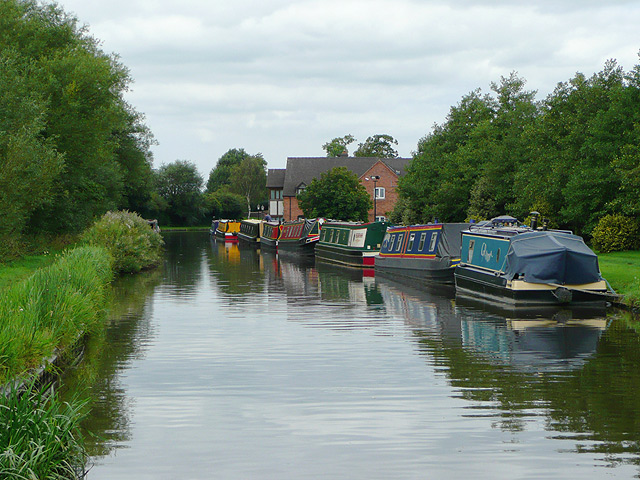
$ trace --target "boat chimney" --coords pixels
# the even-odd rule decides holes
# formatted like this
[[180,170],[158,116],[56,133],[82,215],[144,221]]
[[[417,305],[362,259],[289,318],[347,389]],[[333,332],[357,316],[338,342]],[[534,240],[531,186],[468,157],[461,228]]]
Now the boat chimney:
[[543,220],[543,225],[542,230],[545,231],[549,228],[548,227],[549,219],[545,218]]
[[530,211],[531,221],[531,229],[536,230],[537,230],[538,224],[538,218],[540,215],[540,213],[536,211],[532,211],[531,213]]

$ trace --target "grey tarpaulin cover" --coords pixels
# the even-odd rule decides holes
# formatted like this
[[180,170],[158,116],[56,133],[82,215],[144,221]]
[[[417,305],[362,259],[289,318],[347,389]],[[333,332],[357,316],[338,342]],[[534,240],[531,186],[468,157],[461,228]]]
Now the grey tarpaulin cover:
[[470,224],[468,223],[444,223],[442,229],[442,231],[437,250],[437,257],[445,258],[448,260],[451,258],[460,258],[461,242],[461,232],[468,229]]
[[575,285],[600,281],[600,275],[597,256],[584,242],[581,237],[567,233],[548,231],[536,231],[517,235],[511,239],[511,243],[506,257],[505,270],[506,277],[510,280],[519,274],[528,282],[549,284],[550,283]]

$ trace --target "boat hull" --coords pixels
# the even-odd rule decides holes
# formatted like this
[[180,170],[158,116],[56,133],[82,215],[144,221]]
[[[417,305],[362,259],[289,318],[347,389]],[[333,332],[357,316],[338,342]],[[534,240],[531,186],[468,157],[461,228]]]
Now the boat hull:
[[351,267],[362,267],[373,268],[379,252],[365,251],[346,248],[337,246],[319,244],[315,248],[316,258],[323,261]]
[[446,259],[420,259],[379,257],[376,261],[376,272],[391,277],[398,276],[416,280],[425,284],[437,283],[454,285],[454,276],[455,264]]
[[561,305],[576,304],[599,307],[607,303],[608,297],[606,285],[604,281],[578,285],[563,285],[532,283],[519,280],[508,281],[504,276],[467,267],[458,266],[455,270],[455,282],[457,294],[486,298],[496,302],[517,305]]

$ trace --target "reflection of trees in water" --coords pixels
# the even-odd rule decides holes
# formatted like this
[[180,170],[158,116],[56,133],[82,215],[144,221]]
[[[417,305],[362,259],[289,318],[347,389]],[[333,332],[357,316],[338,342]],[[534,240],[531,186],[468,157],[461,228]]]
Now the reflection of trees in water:
[[388,280],[378,279],[388,313],[402,316],[412,329],[422,353],[428,355],[437,369],[445,374],[460,397],[471,402],[469,416],[493,415],[500,411],[494,426],[506,431],[516,432],[526,430],[528,423],[540,416],[545,416],[545,428],[555,433],[554,437],[575,441],[576,451],[602,455],[610,464],[623,463],[640,464],[640,336],[626,324],[615,312],[607,317],[605,311],[563,310],[545,311],[506,310],[501,313],[486,307],[411,289]]
[[222,293],[227,295],[230,302],[246,302],[245,294],[262,292],[264,288],[263,266],[259,251],[250,245],[241,245],[237,243],[232,243],[210,238],[205,250],[209,273],[211,281]]
[[91,456],[103,456],[109,454],[115,443],[119,443],[129,438],[130,412],[131,407],[124,390],[120,385],[118,374],[121,370],[126,369],[132,359],[140,358],[144,352],[144,346],[153,334],[150,320],[152,316],[151,303],[147,301],[152,295],[155,289],[162,281],[163,273],[160,269],[118,279],[113,285],[113,303],[104,330],[88,339],[83,362],[75,369],[68,371],[63,380],[64,388],[67,395],[73,395],[79,392],[89,397],[91,414],[83,423],[87,447]]
[[203,253],[208,245],[209,234],[205,232],[167,232],[162,234],[165,242],[164,272],[167,279],[165,283],[171,286],[171,290],[166,291],[169,295],[174,291],[181,296],[185,294],[194,293],[202,278],[203,273],[201,266]]

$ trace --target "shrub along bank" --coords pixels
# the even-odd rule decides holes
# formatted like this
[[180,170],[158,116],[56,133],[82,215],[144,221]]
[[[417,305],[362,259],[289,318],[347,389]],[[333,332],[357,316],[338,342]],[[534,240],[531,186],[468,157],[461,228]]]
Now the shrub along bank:
[[110,212],[94,225],[83,238],[84,244],[61,254],[53,264],[38,270],[29,278],[3,290],[0,300],[0,386],[5,385],[0,395],[0,478],[31,479],[51,479],[74,478],[71,473],[84,464],[85,455],[81,440],[77,434],[77,426],[81,418],[81,410],[78,405],[62,404],[54,397],[45,397],[33,388],[18,392],[12,385],[20,385],[16,380],[27,379],[45,360],[75,344],[82,335],[100,329],[108,306],[108,290],[115,273],[134,272],[154,265],[160,260],[162,239],[143,219],[130,212]]

